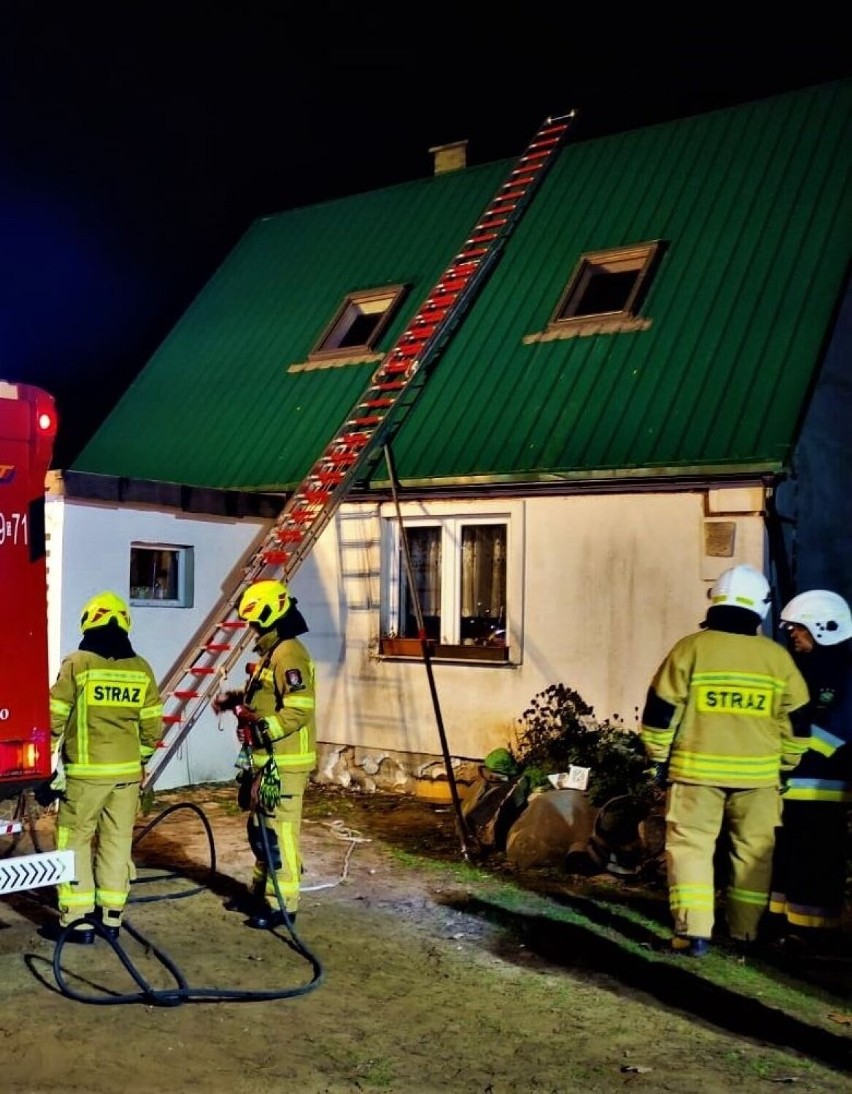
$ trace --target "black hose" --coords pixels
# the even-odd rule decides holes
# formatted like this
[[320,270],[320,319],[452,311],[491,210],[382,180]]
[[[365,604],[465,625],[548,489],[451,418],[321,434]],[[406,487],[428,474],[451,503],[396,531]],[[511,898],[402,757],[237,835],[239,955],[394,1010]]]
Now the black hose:
[[[177,966],[167,954],[152,943],[125,918],[122,923],[122,929],[155,956],[174,978],[175,988],[155,990],[144,978],[125,951],[118,936],[114,937],[101,923],[82,918],[62,928],[56,940],[53,961],[54,978],[62,994],[79,1002],[97,1005],[121,1005],[135,1003],[171,1007],[187,1002],[252,1002],[291,998],[307,994],[323,982],[325,973],[320,961],[296,935],[292,921],[286,910],[272,861],[266,828],[261,822],[260,829],[264,855],[284,920],[292,939],[292,947],[311,965],[312,977],[308,983],[296,987],[265,991],[254,991],[191,987]],[[79,927],[94,929],[99,936],[109,942],[124,967],[140,989],[137,993],[103,995],[85,994],[70,988],[62,968],[61,955],[70,932]],[[178,803],[167,808],[142,830],[134,840],[134,846],[158,824],[177,809],[188,808],[200,816],[208,837],[212,873],[215,869],[216,855],[212,830],[202,810],[192,803]],[[175,895],[129,898],[128,903],[143,903],[188,896],[204,890],[204,885]],[[176,872],[147,880],[160,880],[181,876]]]

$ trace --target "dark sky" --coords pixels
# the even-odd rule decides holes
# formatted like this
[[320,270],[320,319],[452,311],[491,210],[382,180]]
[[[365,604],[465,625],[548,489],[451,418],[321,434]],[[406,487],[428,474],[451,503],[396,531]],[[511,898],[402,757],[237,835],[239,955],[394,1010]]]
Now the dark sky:
[[852,68],[846,37],[811,8],[799,10],[794,27],[735,29],[732,17],[660,23],[626,23],[609,4],[598,17],[553,16],[554,3],[499,6],[453,5],[313,4],[294,14],[293,3],[210,0],[206,3],[42,3],[37,0],[0,0],[0,271],[0,377],[46,386],[58,399],[61,423],[54,467],[65,467],[249,225],[257,216],[428,175],[433,167],[430,146],[466,138],[470,163],[520,155],[546,116],[578,110],[570,140],[582,140],[845,76]]

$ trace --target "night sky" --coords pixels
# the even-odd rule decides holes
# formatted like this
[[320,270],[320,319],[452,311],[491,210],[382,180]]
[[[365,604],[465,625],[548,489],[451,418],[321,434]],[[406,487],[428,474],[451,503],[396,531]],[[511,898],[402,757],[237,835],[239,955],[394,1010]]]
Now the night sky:
[[662,24],[623,22],[609,5],[598,20],[575,21],[534,2],[512,7],[523,19],[477,4],[487,16],[465,18],[466,6],[311,5],[301,14],[282,2],[136,4],[135,0],[102,5],[0,0],[0,221],[2,264],[0,303],[0,377],[39,384],[57,396],[61,422],[54,467],[67,467],[107,412],[255,217],[429,175],[432,146],[466,138],[472,164],[520,155],[546,116],[578,110],[569,140],[578,141],[847,76],[852,68],[847,36],[810,8],[799,11],[814,25],[733,30],[731,17]]

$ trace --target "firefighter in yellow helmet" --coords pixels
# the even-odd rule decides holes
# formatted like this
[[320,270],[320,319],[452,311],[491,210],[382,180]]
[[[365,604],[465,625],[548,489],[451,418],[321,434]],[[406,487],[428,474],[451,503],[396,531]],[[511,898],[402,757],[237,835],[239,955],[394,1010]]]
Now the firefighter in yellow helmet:
[[127,604],[113,592],[104,591],[91,598],[83,608],[81,619],[82,639],[77,650],[64,657],[49,695],[53,751],[58,752],[65,780],[57,814],[57,847],[75,852],[76,880],[58,885],[59,926],[64,929],[81,920],[65,937],[72,942],[93,943],[96,931],[90,922],[95,914],[100,918],[102,932],[109,938],[117,938],[130,888],[132,866],[131,849],[143,769],[163,734],[163,708],[156,678],[148,661],[135,653],[130,641],[131,618]]
[[677,641],[653,676],[642,715],[641,735],[659,783],[667,783],[665,848],[670,907],[674,923],[673,951],[700,958],[708,951],[715,920],[714,856],[719,835],[726,828],[729,856],[725,914],[730,935],[739,949],[755,941],[769,898],[775,831],[780,821],[782,772],[794,769],[806,747],[804,723],[799,724],[809,698],[807,685],[786,649],[757,631],[770,606],[770,587],[764,575],[750,566],[740,565],[725,571],[711,588],[711,602],[702,629]]
[[247,913],[246,925],[259,929],[292,924],[298,910],[301,872],[300,833],[304,791],[316,766],[315,665],[299,636],[309,629],[286,585],[273,579],[253,583],[241,597],[237,613],[255,631],[258,661],[250,666],[246,688],[217,696],[212,705],[215,712],[234,711],[246,769],[241,776],[241,805],[248,810],[248,839],[256,861],[246,897],[230,902],[228,906]]

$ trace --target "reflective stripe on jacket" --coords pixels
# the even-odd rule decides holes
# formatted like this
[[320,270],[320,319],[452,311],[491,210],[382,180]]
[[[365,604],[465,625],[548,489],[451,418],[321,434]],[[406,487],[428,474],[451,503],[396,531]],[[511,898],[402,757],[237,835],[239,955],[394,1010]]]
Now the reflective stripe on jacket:
[[148,661],[138,656],[116,660],[104,658],[90,651],[76,650],[63,660],[57,679],[50,691],[51,733],[55,747],[61,739],[63,765],[67,776],[102,782],[131,782],[141,780],[143,761],[149,758],[161,737],[163,728],[163,708],[156,680]]
[[789,715],[809,702],[807,686],[787,649],[761,635],[746,635],[708,629],[685,637],[676,643],[657,671],[651,685],[652,702],[647,703],[640,732],[649,757],[656,764],[668,764],[668,777],[671,781],[730,788],[750,788],[780,784],[780,772],[793,769],[807,746],[807,739],[794,737]]

